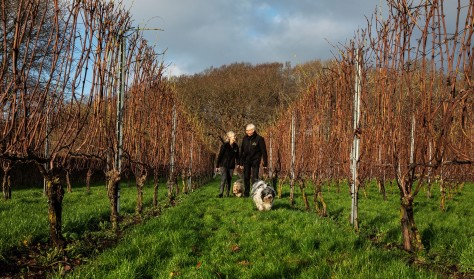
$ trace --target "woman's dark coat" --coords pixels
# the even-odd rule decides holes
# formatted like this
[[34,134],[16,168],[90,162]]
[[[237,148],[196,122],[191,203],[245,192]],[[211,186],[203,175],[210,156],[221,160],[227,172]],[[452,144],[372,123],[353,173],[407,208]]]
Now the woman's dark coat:
[[232,145],[228,142],[226,142],[222,144],[217,160],[216,166],[217,168],[222,167],[229,169],[234,169],[235,167],[235,163],[239,161],[239,149],[238,145],[234,142]]

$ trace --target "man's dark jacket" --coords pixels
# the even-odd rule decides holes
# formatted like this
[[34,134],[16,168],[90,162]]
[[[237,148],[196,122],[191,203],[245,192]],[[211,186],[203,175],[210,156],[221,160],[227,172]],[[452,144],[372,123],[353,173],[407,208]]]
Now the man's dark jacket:
[[239,159],[239,150],[238,146],[235,142],[231,145],[228,141],[221,145],[220,151],[217,160],[216,167],[223,167],[229,169],[234,169],[235,167],[235,162],[240,160]]
[[266,149],[266,145],[263,137],[254,132],[250,137],[247,135],[243,138],[241,146],[240,162],[241,165],[250,164],[255,165],[253,164],[259,163],[263,157],[263,166],[266,167],[268,166],[268,158]]

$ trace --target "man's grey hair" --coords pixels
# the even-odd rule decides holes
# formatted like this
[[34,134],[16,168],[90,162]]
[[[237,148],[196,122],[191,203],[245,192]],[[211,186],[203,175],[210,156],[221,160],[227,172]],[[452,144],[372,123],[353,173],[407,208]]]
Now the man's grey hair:
[[248,124],[246,127],[246,130],[255,130],[255,128],[256,128],[254,124],[250,123],[252,124]]

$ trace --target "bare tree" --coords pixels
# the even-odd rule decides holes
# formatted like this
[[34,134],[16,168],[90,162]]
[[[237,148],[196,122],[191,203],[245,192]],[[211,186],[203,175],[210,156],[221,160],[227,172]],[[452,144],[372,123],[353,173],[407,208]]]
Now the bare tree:
[[[400,194],[400,221],[404,250],[415,251],[423,249],[420,235],[415,222],[414,200],[430,175],[441,178],[442,207],[446,191],[443,181],[459,179],[459,173],[472,176],[472,165],[474,156],[473,133],[473,99],[472,72],[474,61],[471,56],[473,24],[460,24],[471,22],[474,9],[473,1],[465,2],[459,1],[456,15],[445,14],[445,1],[419,2],[418,1],[387,1],[389,13],[385,20],[378,12],[368,23],[368,29],[359,31],[350,44],[339,49],[337,61],[322,63],[324,71],[315,73],[314,82],[309,82],[303,98],[293,105],[297,109],[286,111],[268,131],[276,142],[275,152],[281,154],[280,173],[289,173],[291,165],[289,120],[295,111],[305,112],[305,116],[298,116],[296,126],[308,134],[298,138],[296,154],[302,153],[300,169],[308,172],[338,180],[349,177],[349,166],[347,158],[350,151],[350,139],[355,135],[351,123],[352,100],[356,49],[362,49],[364,53],[362,77],[362,90],[360,128],[355,130],[361,137],[359,167],[356,183],[362,188],[365,181],[375,178],[379,181],[381,190],[385,196],[384,184],[386,179],[394,179]],[[450,26],[446,24],[446,16],[455,16],[456,26]],[[315,152],[314,146],[324,149],[321,153]],[[296,155],[296,163],[301,159]]]

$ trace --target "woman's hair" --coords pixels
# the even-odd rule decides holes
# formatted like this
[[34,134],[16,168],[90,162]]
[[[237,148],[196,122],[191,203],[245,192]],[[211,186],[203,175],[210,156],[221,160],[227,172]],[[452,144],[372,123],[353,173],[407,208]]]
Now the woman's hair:
[[235,136],[235,133],[233,131],[229,131],[228,133],[227,131],[225,138],[225,142],[229,142],[230,141],[230,137]]
[[256,128],[254,124],[251,123],[246,126],[246,130],[255,130],[255,128]]

